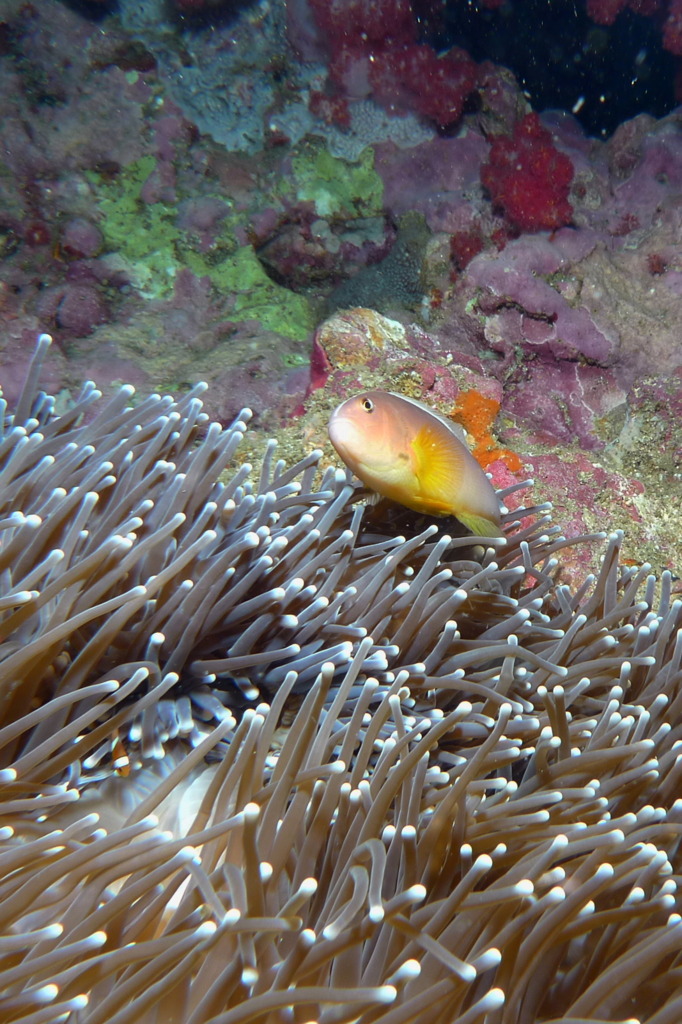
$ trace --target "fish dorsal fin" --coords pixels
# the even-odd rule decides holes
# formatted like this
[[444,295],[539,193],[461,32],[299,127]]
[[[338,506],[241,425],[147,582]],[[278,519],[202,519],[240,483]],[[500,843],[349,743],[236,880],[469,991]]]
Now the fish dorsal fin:
[[419,499],[424,511],[429,511],[435,514],[455,514],[454,500],[464,468],[465,451],[455,436],[449,432],[437,421],[430,423],[425,423],[417,433],[411,445],[413,454],[415,475],[419,482]]
[[461,424],[444,415],[433,408],[418,400],[407,396],[392,392],[387,393],[415,408],[421,410],[430,417],[440,422],[446,430],[453,434],[465,447],[468,447],[466,437],[466,432]]

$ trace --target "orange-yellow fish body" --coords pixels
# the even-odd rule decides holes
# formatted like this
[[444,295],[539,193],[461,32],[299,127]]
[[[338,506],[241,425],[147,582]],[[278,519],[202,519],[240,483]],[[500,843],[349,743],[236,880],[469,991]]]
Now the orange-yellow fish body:
[[371,391],[357,395],[343,403],[332,414],[329,424],[329,437],[340,457],[365,485],[379,494],[418,512],[439,516],[453,515],[475,534],[485,536],[501,535],[499,502],[488,478],[465,444],[458,438],[454,424],[419,402],[390,392]]

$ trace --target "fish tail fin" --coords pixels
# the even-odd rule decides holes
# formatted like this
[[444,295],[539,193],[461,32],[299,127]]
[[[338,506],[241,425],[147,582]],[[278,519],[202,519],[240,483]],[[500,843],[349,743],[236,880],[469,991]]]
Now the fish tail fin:
[[493,520],[473,513],[457,512],[456,516],[459,521],[476,536],[491,537],[499,537],[504,536],[499,524]]

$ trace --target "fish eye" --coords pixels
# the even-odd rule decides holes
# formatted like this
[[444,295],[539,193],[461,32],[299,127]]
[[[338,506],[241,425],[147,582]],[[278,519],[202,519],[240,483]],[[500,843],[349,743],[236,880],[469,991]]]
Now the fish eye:
[[365,411],[369,413],[373,412],[374,408],[374,403],[368,398],[364,398],[362,401],[362,406]]

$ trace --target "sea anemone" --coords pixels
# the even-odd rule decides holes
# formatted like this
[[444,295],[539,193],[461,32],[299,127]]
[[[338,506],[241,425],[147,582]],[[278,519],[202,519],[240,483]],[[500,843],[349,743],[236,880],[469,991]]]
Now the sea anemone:
[[130,387],[105,403],[90,383],[65,413],[36,389],[45,336],[17,407],[0,409],[0,1020],[25,1024],[241,1024],[245,1022],[508,1024],[677,1023],[682,1015],[682,929],[676,885],[682,829],[680,722],[682,706],[682,612],[667,575],[619,565],[620,534],[609,536],[599,573],[576,589],[562,583],[557,555],[568,543],[541,508],[503,516],[505,539],[452,538],[434,524],[399,535],[367,512],[346,472],[321,468],[319,451],[288,469],[268,449],[258,476],[234,460],[248,420],[246,412],[227,430],[206,421],[196,389],[178,401],[155,395],[135,403]]

